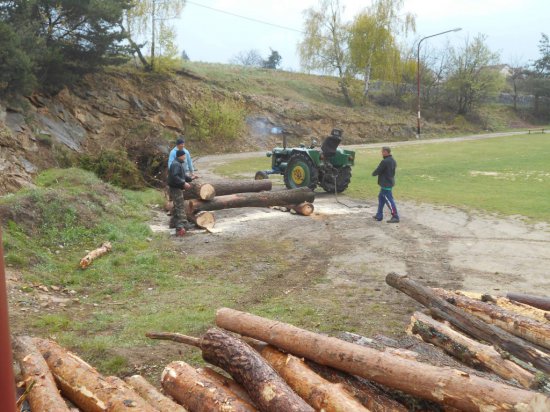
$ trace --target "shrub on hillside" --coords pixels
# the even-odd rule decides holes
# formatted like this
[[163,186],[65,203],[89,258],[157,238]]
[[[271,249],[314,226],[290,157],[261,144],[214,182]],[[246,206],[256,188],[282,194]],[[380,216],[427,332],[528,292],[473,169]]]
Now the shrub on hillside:
[[79,160],[82,168],[93,172],[104,181],[126,189],[139,189],[144,187],[145,183],[141,174],[136,164],[131,161],[125,151],[109,149],[103,151],[97,155],[83,155]]
[[245,110],[243,105],[231,99],[225,98],[217,98],[207,93],[201,100],[195,102],[189,111],[192,118],[192,129],[191,134],[193,138],[206,142],[216,140],[230,141],[235,140],[244,129],[245,125]]

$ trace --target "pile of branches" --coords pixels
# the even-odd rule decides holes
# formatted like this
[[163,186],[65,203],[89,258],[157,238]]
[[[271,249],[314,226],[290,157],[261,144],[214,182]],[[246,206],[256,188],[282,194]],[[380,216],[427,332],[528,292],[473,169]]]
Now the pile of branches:
[[[271,411],[275,412],[314,411],[371,411],[378,412],[415,410],[434,411],[549,411],[550,403],[547,375],[550,370],[550,326],[547,321],[548,312],[501,297],[475,295],[425,287],[407,277],[391,273],[385,278],[388,284],[404,292],[425,306],[427,311],[413,313],[407,337],[399,341],[382,336],[371,339],[345,332],[338,338],[322,335],[287,324],[227,308],[219,309],[216,314],[216,325],[198,338],[175,333],[153,332],[146,334],[149,338],[169,340],[199,348],[206,362],[221,369],[217,371],[210,367],[196,368],[182,361],[175,361],[166,366],[160,378],[163,394],[137,375],[123,381],[115,377],[103,377],[89,365],[53,342],[41,339],[19,338],[15,349],[26,383],[34,382],[28,396],[32,411],[63,411],[66,403],[57,390],[82,411]],[[54,406],[54,397],[61,406]]]

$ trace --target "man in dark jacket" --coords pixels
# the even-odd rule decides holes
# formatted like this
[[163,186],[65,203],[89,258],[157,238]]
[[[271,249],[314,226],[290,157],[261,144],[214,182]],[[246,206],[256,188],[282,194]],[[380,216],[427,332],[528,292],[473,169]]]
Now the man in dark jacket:
[[183,189],[190,189],[191,185],[188,183],[192,181],[192,178],[185,173],[185,167],[184,165],[186,154],[184,150],[178,150],[176,153],[176,158],[169,167],[168,184],[171,198],[174,204],[173,219],[176,229],[176,236],[184,236],[186,219],[184,217],[184,204]]
[[378,184],[380,187],[380,192],[378,196],[379,203],[377,213],[372,218],[378,221],[383,220],[383,216],[384,204],[389,207],[391,214],[391,219],[386,222],[391,223],[399,223],[399,217],[392,193],[392,189],[395,184],[395,173],[397,165],[391,154],[391,149],[388,147],[382,147],[382,155],[383,159],[378,166],[372,173],[373,176],[378,176]]

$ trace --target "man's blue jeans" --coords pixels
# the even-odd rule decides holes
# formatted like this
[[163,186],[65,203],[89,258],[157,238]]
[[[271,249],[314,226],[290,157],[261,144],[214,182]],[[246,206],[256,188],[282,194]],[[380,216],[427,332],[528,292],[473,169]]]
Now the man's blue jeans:
[[384,206],[387,205],[390,210],[392,217],[399,219],[399,217],[391,189],[381,188],[378,197],[378,209],[376,215],[377,220],[383,220],[383,214]]

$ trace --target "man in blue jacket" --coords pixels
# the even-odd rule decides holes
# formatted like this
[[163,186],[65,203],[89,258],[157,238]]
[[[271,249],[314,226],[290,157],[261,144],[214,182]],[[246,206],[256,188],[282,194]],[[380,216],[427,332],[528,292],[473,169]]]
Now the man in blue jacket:
[[193,178],[198,177],[194,173],[194,168],[191,156],[189,151],[185,147],[185,140],[183,136],[179,136],[176,141],[176,145],[170,152],[168,160],[168,169],[170,169],[171,164],[176,158],[176,151],[181,150],[185,151],[185,168],[186,174]]
[[374,220],[379,221],[383,220],[383,214],[384,206],[387,205],[391,213],[391,217],[386,223],[399,223],[400,219],[397,210],[393,197],[392,190],[395,184],[395,175],[397,164],[391,154],[391,149],[388,147],[382,147],[382,155],[383,159],[375,170],[373,171],[372,176],[378,176],[378,184],[380,187],[378,198],[379,203],[377,213],[373,217]]
[[185,229],[185,225],[187,222],[184,212],[184,199],[183,190],[187,190],[191,188],[190,183],[193,179],[185,173],[185,168],[184,168],[186,153],[182,150],[177,150],[175,154],[175,159],[170,165],[168,177],[168,183],[170,196],[174,203],[173,216],[173,220],[176,230],[176,236],[184,236],[186,232]]

